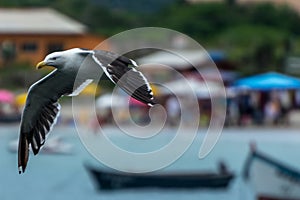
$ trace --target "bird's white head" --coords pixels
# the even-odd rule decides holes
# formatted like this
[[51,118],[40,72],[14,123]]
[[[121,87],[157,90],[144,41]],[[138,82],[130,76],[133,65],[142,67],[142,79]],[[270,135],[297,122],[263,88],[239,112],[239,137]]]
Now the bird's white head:
[[84,53],[90,53],[91,51],[78,48],[75,48],[67,50],[58,52],[54,52],[46,56],[44,60],[38,63],[36,66],[37,69],[40,69],[46,66],[50,66],[54,67],[58,69],[64,67],[67,61],[73,60],[73,56]]

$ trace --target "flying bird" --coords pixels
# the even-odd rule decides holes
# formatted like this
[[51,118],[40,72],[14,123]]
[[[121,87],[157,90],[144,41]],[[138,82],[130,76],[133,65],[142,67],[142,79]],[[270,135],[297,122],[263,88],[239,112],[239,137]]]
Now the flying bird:
[[134,61],[126,57],[111,52],[100,50],[91,50],[75,48],[69,50],[51,53],[45,57],[45,59],[37,64],[36,68],[40,69],[46,66],[52,66],[56,69],[32,85],[29,89],[25,106],[22,115],[19,137],[18,156],[18,167],[19,173],[24,173],[26,168],[29,157],[29,147],[31,147],[33,154],[36,155],[45,142],[46,137],[55,124],[59,114],[61,106],[58,102],[59,98],[63,96],[73,96],[77,95],[90,83],[102,74],[116,84],[132,97],[150,106],[155,104],[151,88],[147,80],[143,74],[136,69],[137,65]]

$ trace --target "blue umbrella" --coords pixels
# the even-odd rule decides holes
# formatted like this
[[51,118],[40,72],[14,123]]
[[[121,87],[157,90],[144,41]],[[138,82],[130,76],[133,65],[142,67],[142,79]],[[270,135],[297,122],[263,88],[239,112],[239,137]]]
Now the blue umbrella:
[[241,88],[256,90],[264,90],[285,89],[300,89],[300,79],[290,76],[282,74],[275,72],[270,72],[262,74],[261,74],[240,79],[235,82],[234,85]]

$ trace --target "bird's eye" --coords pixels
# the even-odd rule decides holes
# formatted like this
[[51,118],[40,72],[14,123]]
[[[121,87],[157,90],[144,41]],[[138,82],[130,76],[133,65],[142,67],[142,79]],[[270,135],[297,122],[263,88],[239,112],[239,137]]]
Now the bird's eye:
[[56,60],[57,58],[58,57],[53,57],[52,60]]

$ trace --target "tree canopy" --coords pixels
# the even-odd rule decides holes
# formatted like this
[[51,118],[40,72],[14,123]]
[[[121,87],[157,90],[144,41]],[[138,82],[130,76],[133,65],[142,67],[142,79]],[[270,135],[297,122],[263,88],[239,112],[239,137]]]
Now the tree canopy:
[[299,45],[300,23],[300,17],[295,11],[286,6],[277,6],[267,3],[263,3],[246,5],[238,4],[233,0],[227,0],[223,2],[214,2],[195,4],[190,4],[183,0],[162,0],[149,1],[143,0],[139,1],[127,0],[122,1],[112,0],[91,0],[87,1],[77,0],[1,0],[0,6],[5,7],[52,7],[69,16],[89,26],[91,31],[96,34],[100,34],[106,36],[111,36],[122,31],[143,26],[156,26],[173,29],[184,33],[198,41],[206,48],[219,48],[227,52],[229,57],[240,66],[239,70],[247,73],[251,73],[263,71],[271,69],[281,70],[286,56],[300,53]]

